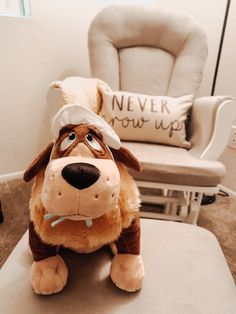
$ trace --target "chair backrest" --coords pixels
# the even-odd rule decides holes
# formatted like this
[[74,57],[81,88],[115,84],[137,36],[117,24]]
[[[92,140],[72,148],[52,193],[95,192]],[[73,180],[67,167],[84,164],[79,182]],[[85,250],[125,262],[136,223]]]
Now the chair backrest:
[[197,95],[202,76],[204,66],[207,55],[207,40],[205,34],[200,25],[192,16],[180,11],[162,7],[149,7],[120,5],[114,5],[106,8],[99,12],[91,24],[88,35],[91,72],[91,75],[101,79],[108,83],[114,90],[121,90],[142,93],[152,95],[158,95],[179,96],[187,94],[192,94]]

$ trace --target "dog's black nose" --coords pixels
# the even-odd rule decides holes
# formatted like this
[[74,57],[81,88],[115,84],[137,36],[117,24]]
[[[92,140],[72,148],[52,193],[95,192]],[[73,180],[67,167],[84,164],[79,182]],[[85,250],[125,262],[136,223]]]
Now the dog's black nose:
[[94,165],[86,163],[74,163],[66,165],[62,170],[62,177],[71,185],[76,188],[80,190],[87,188],[93,184],[98,180],[100,176],[100,172]]

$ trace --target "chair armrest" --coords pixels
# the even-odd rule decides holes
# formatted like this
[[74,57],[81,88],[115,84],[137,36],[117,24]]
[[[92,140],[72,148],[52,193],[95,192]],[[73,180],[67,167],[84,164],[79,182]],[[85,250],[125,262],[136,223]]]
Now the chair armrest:
[[232,97],[228,96],[211,96],[205,97],[195,98],[193,106],[191,119],[190,140],[192,144],[192,147],[190,151],[195,156],[206,159],[217,160],[220,155],[223,151],[227,145],[231,130],[232,124],[236,116],[236,102]]

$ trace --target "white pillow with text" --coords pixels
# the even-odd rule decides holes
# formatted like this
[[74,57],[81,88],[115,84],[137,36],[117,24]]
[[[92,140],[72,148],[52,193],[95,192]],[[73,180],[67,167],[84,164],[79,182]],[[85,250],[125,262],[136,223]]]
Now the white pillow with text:
[[186,148],[190,148],[191,146],[190,142],[186,140],[186,123],[193,101],[193,95],[187,95],[179,97],[159,96],[153,96],[127,92],[121,91],[113,91],[100,84],[99,89],[102,99],[102,106],[99,115],[115,130],[122,140],[136,141],[157,143],[180,147]]

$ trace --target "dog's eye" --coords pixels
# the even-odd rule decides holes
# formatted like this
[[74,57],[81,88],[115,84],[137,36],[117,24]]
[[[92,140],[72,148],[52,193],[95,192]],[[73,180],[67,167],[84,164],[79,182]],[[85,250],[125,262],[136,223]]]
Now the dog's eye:
[[60,150],[63,151],[69,148],[72,144],[77,138],[77,136],[75,132],[71,132],[61,143],[60,146]]
[[98,151],[101,151],[102,149],[101,145],[99,143],[94,137],[91,133],[89,133],[85,136],[87,137],[85,138],[87,143],[94,149]]

